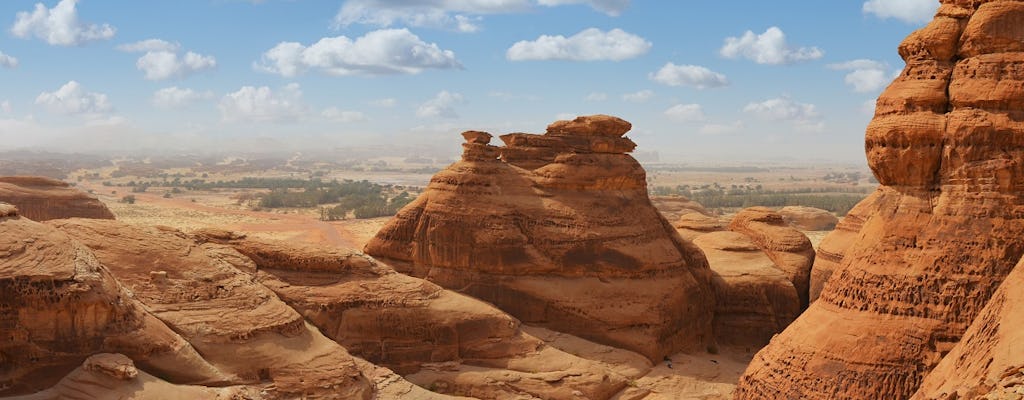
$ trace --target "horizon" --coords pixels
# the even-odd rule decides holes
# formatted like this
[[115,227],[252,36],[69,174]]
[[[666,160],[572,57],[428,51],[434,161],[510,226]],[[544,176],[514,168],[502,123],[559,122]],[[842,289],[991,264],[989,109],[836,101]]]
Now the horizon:
[[904,65],[894,50],[904,36],[930,20],[939,3],[935,0],[881,1],[741,3],[746,12],[735,14],[738,3],[688,4],[622,0],[568,0],[436,1],[416,7],[400,1],[358,0],[327,2],[215,0],[114,4],[90,0],[10,1],[0,5],[0,86],[0,150],[95,153],[288,152],[389,146],[440,154],[458,154],[461,131],[542,132],[547,123],[580,115],[611,114],[631,121],[638,152],[656,152],[663,162],[810,161],[864,164],[863,136],[875,99]]

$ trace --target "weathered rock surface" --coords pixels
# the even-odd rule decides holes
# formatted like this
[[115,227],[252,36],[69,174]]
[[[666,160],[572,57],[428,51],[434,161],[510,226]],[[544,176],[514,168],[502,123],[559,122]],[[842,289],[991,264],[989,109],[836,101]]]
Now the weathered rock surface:
[[465,144],[464,158],[434,176],[426,191],[403,210],[367,244],[365,251],[400,270],[494,304],[527,323],[535,323],[603,343],[628,348],[656,360],[682,349],[703,349],[710,343],[713,301],[709,270],[702,254],[690,243],[683,240],[651,204],[646,192],[645,171],[626,153],[636,145],[622,136],[630,124],[613,117],[599,116],[552,124],[546,135],[512,134],[502,136],[505,148],[474,142]]
[[799,295],[788,275],[776,266],[775,262],[747,236],[741,233],[729,231],[707,233],[694,239],[694,243],[705,253],[714,274],[716,301],[714,322],[715,336],[720,344],[756,347],[766,345],[773,335],[780,332],[799,315],[801,308]]
[[674,224],[677,231],[684,239],[691,240],[707,233],[725,230],[728,226],[728,222],[714,216],[710,216],[702,213],[691,211],[680,216]]
[[879,197],[879,192],[875,192],[859,203],[844,216],[832,231],[822,239],[817,248],[811,272],[809,290],[809,301],[813,302],[818,298],[824,285],[835,269],[840,266],[847,251],[857,238],[869,213],[874,209],[874,203]]
[[914,399],[1024,399],[1024,352],[1020,349],[1024,341],[1024,263],[1018,263],[1014,270],[1004,281],[965,333],[960,341],[925,378]]
[[254,388],[238,387],[215,388],[200,386],[173,384],[137,369],[132,360],[121,354],[100,353],[89,357],[85,362],[62,379],[52,388],[29,395],[11,397],[10,400],[40,400],[75,399],[108,400],[132,399],[145,400],[184,399],[252,399],[261,398],[259,391]]
[[157,371],[173,379],[207,383],[221,382],[229,378],[203,360],[194,348],[132,298],[101,264],[89,249],[53,228],[18,216],[13,207],[0,204],[0,307],[0,372],[0,395],[34,392],[50,387],[93,354],[101,352],[120,352],[131,356],[152,371]]
[[0,202],[5,202],[16,206],[23,217],[38,221],[43,221],[54,219],[79,217],[84,218],[107,219],[115,219],[113,213],[101,202],[94,197],[71,187],[67,183],[49,178],[21,176],[0,177]]
[[793,398],[816,399],[908,398],[916,392],[926,374],[954,347],[1024,252],[1024,210],[1021,205],[1024,183],[1024,126],[1021,109],[1024,62],[1019,53],[1024,47],[1024,3],[1013,1],[972,1],[945,0],[932,23],[910,35],[898,49],[908,65],[878,100],[875,117],[865,133],[868,163],[882,185],[857,213],[865,217],[860,229],[811,307],[755,357],[737,388],[737,398]]
[[753,207],[742,210],[735,215],[729,225],[731,231],[742,233],[750,238],[756,246],[766,253],[778,269],[784,272],[796,290],[800,300],[801,309],[806,308],[808,303],[809,284],[811,269],[815,255],[813,247],[806,235],[788,225],[780,214],[768,208],[762,207]]
[[800,206],[788,206],[780,209],[778,211],[789,225],[799,230],[812,231],[826,231],[834,229],[840,220],[829,211],[812,207]]
[[695,212],[707,216],[712,216],[714,215],[699,203],[683,196],[675,195],[673,196],[651,196],[651,202],[665,217],[668,221],[675,221],[684,215]]
[[308,324],[302,316],[283,302],[270,290],[258,284],[253,276],[237,269],[221,253],[204,248],[188,235],[170,228],[128,225],[113,220],[71,219],[47,222],[93,249],[98,260],[158,318],[191,343],[205,359],[219,370],[236,377],[231,383],[251,385],[273,381],[267,397],[324,396],[339,398],[369,399],[374,389],[345,349]]

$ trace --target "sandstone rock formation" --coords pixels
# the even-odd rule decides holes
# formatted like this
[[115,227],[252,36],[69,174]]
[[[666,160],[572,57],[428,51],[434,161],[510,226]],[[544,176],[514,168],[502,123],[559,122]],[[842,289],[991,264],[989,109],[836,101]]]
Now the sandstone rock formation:
[[840,220],[829,211],[811,207],[799,206],[788,206],[780,209],[778,211],[789,225],[799,230],[812,231],[826,231],[834,229]]
[[674,221],[687,214],[695,212],[707,216],[712,216],[712,213],[706,209],[703,205],[684,196],[674,195],[672,196],[652,196],[651,201],[655,208],[664,215],[667,220]]
[[57,230],[19,216],[15,207],[0,203],[0,329],[0,371],[0,395],[30,392],[50,387],[66,373],[77,367],[90,355],[101,352],[120,352],[129,355],[152,371],[157,371],[171,378],[196,382],[215,383],[230,379],[203,360],[193,347],[162,322],[155,318],[127,293],[88,249]]
[[597,341],[637,351],[655,360],[681,349],[703,349],[710,343],[713,297],[706,259],[691,243],[683,240],[649,202],[644,171],[628,153],[636,144],[623,136],[631,127],[628,122],[610,116],[591,116],[553,123],[544,135],[517,133],[502,136],[505,148],[483,143],[485,135],[469,134],[462,160],[435,175],[425,192],[403,210],[367,244],[365,251],[400,270],[495,304],[527,323],[535,323]]
[[710,216],[702,213],[691,211],[680,216],[674,224],[677,231],[684,239],[691,240],[707,233],[725,230],[728,226],[728,222],[714,216]]
[[844,216],[831,232],[822,239],[817,248],[811,272],[809,290],[809,301],[813,302],[818,298],[824,285],[834,270],[840,266],[847,251],[857,238],[869,213],[875,208],[874,204],[880,193],[876,191],[860,202]]
[[1024,352],[1020,349],[1024,340],[1024,261],[1015,266],[1013,271],[1004,281],[985,307],[967,330],[961,340],[925,378],[914,399],[1024,399]]
[[[355,361],[343,347],[324,336],[298,313],[279,299],[273,292],[255,282],[254,277],[237,269],[217,253],[202,248],[191,237],[170,228],[128,225],[112,220],[70,219],[47,222],[91,248],[99,261],[152,313],[195,347],[205,360],[217,370],[231,377],[230,383],[252,385],[270,381],[274,384],[266,390],[272,398],[323,395],[342,398],[369,399],[374,389],[357,367]],[[175,379],[174,383],[196,383],[192,380]]]
[[777,268],[784,272],[796,290],[800,301],[801,309],[806,308],[808,304],[809,280],[814,258],[814,250],[809,239],[804,234],[788,225],[780,214],[768,208],[762,207],[753,207],[742,210],[735,215],[729,225],[731,231],[742,233],[750,238],[757,247],[764,251],[773,262]]
[[95,198],[70,186],[62,181],[41,177],[17,176],[0,177],[0,202],[5,202],[18,207],[22,216],[37,221],[43,221],[53,219],[79,217],[83,218],[114,219],[114,215],[105,205]]
[[767,344],[773,335],[780,332],[800,314],[801,307],[799,294],[787,274],[776,266],[774,261],[746,235],[731,231],[722,231],[704,234],[694,239],[694,243],[705,253],[714,274],[714,284],[716,299],[714,323],[715,335],[720,344],[727,345],[748,346],[756,348]]
[[925,375],[953,348],[1024,252],[1024,215],[1021,211],[1024,149],[1020,139],[1024,134],[1021,109],[1024,63],[1024,3],[1016,1],[973,1],[945,0],[932,23],[912,34],[898,47],[907,67],[878,99],[875,117],[867,129],[866,147],[869,164],[882,186],[857,212],[865,221],[811,307],[756,356],[740,382],[736,398],[796,398],[815,399],[908,398],[917,391]]

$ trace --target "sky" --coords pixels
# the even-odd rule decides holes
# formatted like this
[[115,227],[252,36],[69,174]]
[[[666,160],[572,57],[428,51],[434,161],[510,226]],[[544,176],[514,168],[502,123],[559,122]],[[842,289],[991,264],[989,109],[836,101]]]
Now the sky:
[[355,146],[460,150],[460,131],[471,130],[542,133],[549,122],[581,115],[612,114],[631,121],[638,151],[657,151],[663,161],[807,160],[863,163],[863,133],[873,111],[874,99],[904,66],[895,49],[907,34],[929,22],[939,0],[711,1],[595,0],[159,0],[147,1],[61,0],[32,1],[4,0],[0,10],[0,150],[32,149],[62,151],[302,150]]

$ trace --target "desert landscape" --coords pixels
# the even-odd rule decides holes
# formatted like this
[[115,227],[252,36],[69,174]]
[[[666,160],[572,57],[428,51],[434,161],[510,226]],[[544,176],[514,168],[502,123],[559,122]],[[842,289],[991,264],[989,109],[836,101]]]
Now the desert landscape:
[[[672,160],[646,120],[599,113],[564,115],[530,129],[483,129],[459,120],[429,143],[355,146],[313,145],[304,150],[227,148],[210,151],[61,152],[44,147],[0,152],[0,399],[475,399],[636,400],[687,399],[1024,399],[1024,309],[1019,311],[1024,273],[1024,96],[1024,2],[1015,0],[953,0],[889,3],[867,0],[862,13],[920,24],[896,48],[904,69],[888,72],[882,62],[860,59],[826,68],[850,72],[846,81],[862,94],[866,76],[883,81],[862,138],[866,162],[770,160]],[[292,79],[303,69],[321,68],[333,78],[369,72],[420,73],[391,64],[363,65],[341,56],[381,50],[390,36],[408,43],[421,40],[405,28],[376,30],[353,42],[343,35],[309,45],[282,41],[250,68]],[[487,19],[520,12],[449,3],[418,6],[348,0],[337,13],[335,30],[355,24],[446,24],[471,35]],[[75,0],[18,12],[10,34],[69,46],[114,37],[115,27],[80,23]],[[788,48],[781,30],[776,28],[726,39],[719,56],[775,65],[821,59],[818,47]],[[219,106],[269,126],[265,117],[300,103],[299,84],[288,84],[292,96],[257,105],[272,92],[251,87],[225,96]],[[790,116],[793,129],[826,126],[813,105],[793,103],[787,96],[747,106],[745,112]],[[540,57],[546,46],[570,41],[567,52],[605,33],[593,27],[579,39],[551,36],[509,47],[508,62]],[[154,39],[118,46],[121,53],[146,52],[137,62],[148,80],[159,80],[148,56],[161,52],[177,57],[181,44]],[[589,6],[609,19],[641,5],[580,1],[528,3],[525,7]],[[440,117],[465,100],[448,92],[416,110],[420,117]],[[708,121],[699,105],[676,104],[667,113],[677,126]],[[36,99],[83,107],[107,101],[94,92],[84,104],[73,88]],[[177,68],[203,68],[214,59],[188,51]],[[455,56],[433,45],[415,45],[401,55]],[[669,64],[683,69],[728,86],[723,74]],[[320,114],[336,123],[359,116],[336,108]],[[221,4],[290,11],[293,4]],[[629,33],[617,29],[602,38],[636,44]],[[0,52],[0,66],[15,68],[19,60]],[[710,131],[748,127],[742,121]],[[587,104],[609,100],[591,92]],[[297,51],[303,65],[285,63]],[[650,99],[635,93],[623,102]],[[666,81],[662,70],[648,79]],[[244,91],[255,97],[235,103]]]

